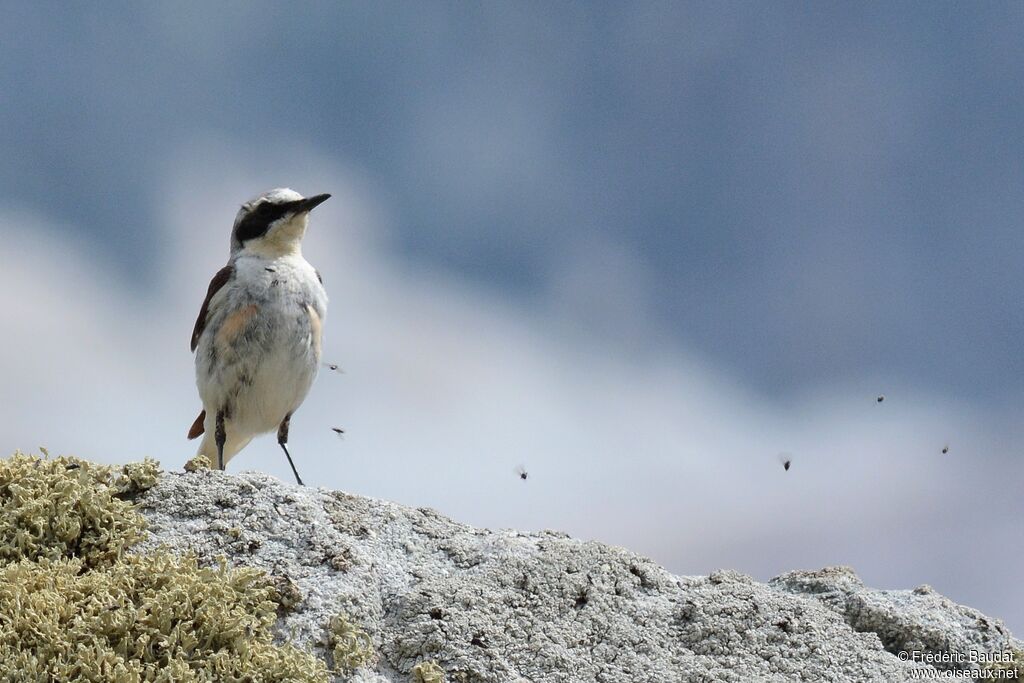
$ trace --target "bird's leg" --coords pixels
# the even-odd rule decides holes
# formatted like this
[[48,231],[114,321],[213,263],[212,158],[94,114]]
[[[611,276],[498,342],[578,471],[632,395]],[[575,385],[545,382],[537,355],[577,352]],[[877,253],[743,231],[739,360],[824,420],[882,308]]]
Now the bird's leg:
[[218,455],[218,461],[217,463],[218,469],[223,471],[225,469],[224,458],[224,447],[226,439],[225,420],[225,415],[223,410],[219,410],[216,415],[215,439]]
[[284,451],[295,477],[297,482],[300,486],[304,485],[294,465],[286,445],[287,444],[291,414],[287,414],[279,427],[278,434],[278,443]]

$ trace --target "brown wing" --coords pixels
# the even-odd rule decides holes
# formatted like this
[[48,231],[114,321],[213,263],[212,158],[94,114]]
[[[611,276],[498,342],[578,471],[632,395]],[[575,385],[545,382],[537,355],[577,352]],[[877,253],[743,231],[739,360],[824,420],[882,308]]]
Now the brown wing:
[[233,266],[228,265],[217,272],[211,281],[204,301],[203,302],[195,324],[191,339],[191,351],[195,351],[197,347],[199,339],[205,327],[211,299],[232,277],[234,270]]

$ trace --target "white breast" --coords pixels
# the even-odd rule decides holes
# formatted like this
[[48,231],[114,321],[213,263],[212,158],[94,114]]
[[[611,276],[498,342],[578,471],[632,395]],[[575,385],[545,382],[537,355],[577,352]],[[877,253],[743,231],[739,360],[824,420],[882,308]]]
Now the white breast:
[[[201,338],[197,352],[197,382],[208,416],[227,405],[229,412],[227,431],[241,437],[276,430],[285,417],[299,408],[319,370],[322,327],[326,315],[327,297],[313,267],[298,254],[271,260],[242,254],[234,262],[235,274]],[[233,311],[245,310],[255,306],[255,312],[241,330],[231,330],[232,336],[218,335]]]

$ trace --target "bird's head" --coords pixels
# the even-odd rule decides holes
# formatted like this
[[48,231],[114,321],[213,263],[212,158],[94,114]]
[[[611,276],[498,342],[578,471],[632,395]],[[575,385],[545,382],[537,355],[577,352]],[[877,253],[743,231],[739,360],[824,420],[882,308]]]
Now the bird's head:
[[267,253],[275,256],[298,250],[307,226],[309,212],[332,195],[321,194],[306,198],[289,188],[279,188],[264,193],[242,205],[236,216],[231,236],[231,252],[235,253],[244,249]]

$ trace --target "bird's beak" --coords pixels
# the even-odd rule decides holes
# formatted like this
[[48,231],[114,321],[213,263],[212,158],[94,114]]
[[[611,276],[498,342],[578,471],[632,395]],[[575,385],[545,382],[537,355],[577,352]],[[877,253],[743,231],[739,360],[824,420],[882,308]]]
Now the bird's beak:
[[299,213],[311,211],[311,210],[331,197],[331,195],[326,193],[295,201],[295,211]]

